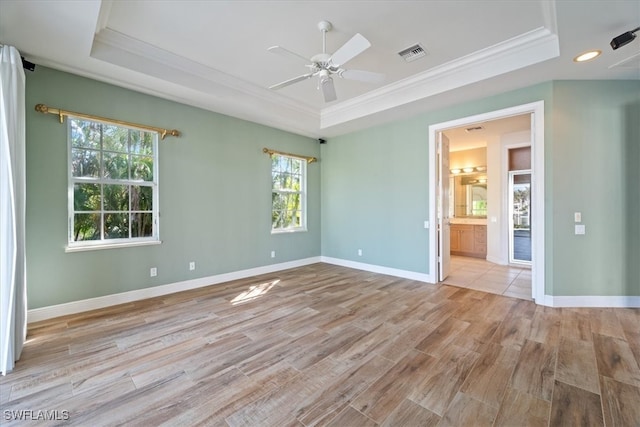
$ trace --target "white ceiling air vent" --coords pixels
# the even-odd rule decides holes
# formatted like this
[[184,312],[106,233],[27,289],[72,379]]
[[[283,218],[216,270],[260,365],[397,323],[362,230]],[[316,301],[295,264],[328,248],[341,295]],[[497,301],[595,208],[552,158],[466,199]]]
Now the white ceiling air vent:
[[471,126],[473,127],[465,128],[466,132],[473,132],[482,130],[485,128],[482,126]]
[[427,54],[424,48],[420,44],[416,44],[397,53],[407,62],[411,62],[418,59],[423,57]]

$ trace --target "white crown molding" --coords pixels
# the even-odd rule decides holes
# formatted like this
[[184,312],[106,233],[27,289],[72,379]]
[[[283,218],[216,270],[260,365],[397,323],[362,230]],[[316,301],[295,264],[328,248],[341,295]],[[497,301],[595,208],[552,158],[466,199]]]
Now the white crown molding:
[[444,92],[487,79],[559,56],[559,37],[547,28],[541,27],[531,31],[418,74],[332,106],[326,108],[321,111],[321,129],[327,128]]
[[[241,93],[279,106],[283,105],[290,109],[316,117],[317,113],[314,108],[245,81],[218,70],[160,48],[106,27],[95,35],[91,56],[135,70],[141,60],[149,62],[153,67],[151,71],[159,77],[169,76],[174,78],[163,78],[173,82],[179,79],[185,85],[198,90],[215,93],[234,91],[233,95]],[[181,72],[183,76],[177,75],[176,71]]]
[[100,8],[96,24],[95,35],[101,31],[107,27],[112,8],[113,4],[113,0],[101,0]]
[[[214,111],[220,111],[227,115],[314,138],[318,137],[318,129],[320,121],[319,111],[307,105],[261,87],[252,84],[212,68],[105,27],[94,36],[90,57],[140,73],[140,81],[132,83],[125,77],[121,79],[106,76],[95,70],[70,70],[71,72],[163,98]],[[156,85],[150,78],[170,83],[170,85]],[[189,89],[193,93],[186,95],[181,88]],[[65,69],[57,63],[56,68]]]
[[109,295],[29,310],[27,316],[28,322],[31,323],[58,317],[117,305],[194,289],[245,278],[261,275],[304,266],[320,262],[320,257],[310,257],[310,258],[275,264],[195,279],[115,294]]

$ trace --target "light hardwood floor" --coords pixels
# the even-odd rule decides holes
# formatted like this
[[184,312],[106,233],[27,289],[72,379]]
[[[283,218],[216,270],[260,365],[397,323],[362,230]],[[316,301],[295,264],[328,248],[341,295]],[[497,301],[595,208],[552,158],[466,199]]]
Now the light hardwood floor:
[[547,426],[640,426],[640,309],[555,309],[538,306],[529,301],[445,285],[435,285],[323,264],[308,266],[30,325],[27,344],[14,372],[0,379],[2,425],[20,424],[9,419],[17,410],[56,411],[70,419],[37,425],[119,425],[310,426],[314,425],[353,426]]

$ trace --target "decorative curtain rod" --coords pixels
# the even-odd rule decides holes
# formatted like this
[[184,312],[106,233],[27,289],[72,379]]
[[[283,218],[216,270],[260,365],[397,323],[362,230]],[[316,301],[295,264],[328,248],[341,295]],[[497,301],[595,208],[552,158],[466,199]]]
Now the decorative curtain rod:
[[275,154],[304,159],[308,162],[306,163],[312,163],[317,161],[317,158],[315,157],[306,156],[293,154],[270,149],[268,148],[263,148],[263,152],[268,154],[271,155]]
[[170,130],[162,128],[139,124],[92,115],[68,111],[49,107],[44,104],[36,104],[35,110],[44,114],[57,114],[59,118],[60,123],[64,123],[64,117],[68,116],[100,121],[110,123],[147,130],[158,132],[163,140],[167,135],[172,136],[179,137],[180,133],[177,129]]

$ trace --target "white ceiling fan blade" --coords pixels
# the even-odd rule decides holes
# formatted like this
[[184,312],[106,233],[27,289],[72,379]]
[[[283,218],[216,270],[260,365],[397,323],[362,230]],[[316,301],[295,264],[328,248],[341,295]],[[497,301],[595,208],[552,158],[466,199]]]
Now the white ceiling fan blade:
[[371,43],[363,36],[358,33],[354,36],[334,53],[331,58],[332,64],[339,67],[344,64],[370,47]]
[[268,51],[285,57],[294,58],[297,60],[301,60],[306,63],[309,63],[309,58],[305,58],[305,57],[297,53],[291,51],[287,49],[280,46],[273,46],[269,48],[268,47]]
[[366,71],[360,70],[346,70],[338,74],[345,79],[361,81],[369,83],[381,83],[386,79],[384,74]]
[[270,86],[269,89],[276,90],[296,83],[310,78],[313,76],[313,73],[310,73],[299,76],[293,78],[282,82],[275,85]]
[[329,102],[337,100],[334,83],[332,78],[328,77],[320,81],[320,84],[324,98],[325,102]]

